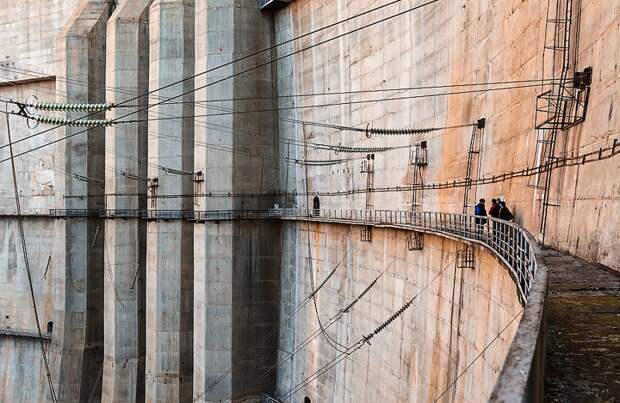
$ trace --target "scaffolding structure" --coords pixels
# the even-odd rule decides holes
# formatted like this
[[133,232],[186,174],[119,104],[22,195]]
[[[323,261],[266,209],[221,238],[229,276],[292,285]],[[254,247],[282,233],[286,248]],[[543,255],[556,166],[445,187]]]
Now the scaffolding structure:
[[413,177],[412,184],[412,189],[411,210],[414,212],[418,212],[422,210],[423,192],[424,185],[423,174],[423,168],[428,165],[428,150],[427,141],[422,141],[411,146],[409,156],[409,165],[413,168],[412,177]]
[[375,154],[367,154],[366,160],[362,160],[360,172],[366,175],[366,190],[367,188],[365,206],[366,210],[371,210],[374,206],[372,189],[374,188],[374,164]]
[[[473,203],[470,199],[471,190],[475,183],[477,183],[481,173],[481,166],[482,160],[481,156],[482,146],[482,138],[487,120],[483,118],[478,120],[477,124],[473,128],[468,153],[468,158],[465,179],[463,207],[463,214],[468,214],[471,206],[475,205],[476,201],[476,192],[474,189],[473,198]],[[477,185],[475,185],[475,189],[477,189]]]
[[571,54],[576,51],[576,43],[578,39],[580,10],[580,0],[550,0],[548,5],[543,60],[543,77],[548,63],[552,74],[557,79],[547,87],[543,86],[543,92],[536,98],[536,122],[537,136],[536,159],[538,165],[549,166],[528,185],[539,192],[539,242],[545,244],[545,239],[549,208],[558,205],[550,202],[553,168],[557,161],[556,150],[559,135],[573,127],[582,123],[586,118],[592,78],[592,70],[589,66],[582,71],[575,71],[576,58]]

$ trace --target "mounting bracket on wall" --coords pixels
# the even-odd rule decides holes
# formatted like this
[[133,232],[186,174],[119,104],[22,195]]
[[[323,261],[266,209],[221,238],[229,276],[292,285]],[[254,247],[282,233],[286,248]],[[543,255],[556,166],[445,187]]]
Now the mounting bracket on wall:
[[424,245],[423,240],[423,235],[422,233],[413,231],[407,235],[407,246],[409,251],[418,251],[422,250]]
[[158,180],[158,178],[149,178],[147,182],[147,191],[148,195],[151,199],[151,208],[154,208],[153,209],[157,207],[157,190],[159,185]]
[[372,242],[372,226],[365,226],[365,228],[361,230],[361,239],[360,237],[361,242]]
[[457,268],[466,269],[464,268],[475,269],[475,260],[474,247],[471,245],[466,245],[457,251]]

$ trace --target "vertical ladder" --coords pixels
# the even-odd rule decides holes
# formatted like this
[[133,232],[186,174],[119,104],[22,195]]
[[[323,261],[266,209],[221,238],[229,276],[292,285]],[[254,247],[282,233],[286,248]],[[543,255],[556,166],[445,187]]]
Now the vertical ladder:
[[[544,104],[544,108],[537,107],[537,131],[538,129],[536,159],[538,164],[546,167],[541,174],[537,176],[535,185],[530,185],[541,192],[539,208],[540,214],[540,242],[544,245],[548,218],[548,208],[553,205],[549,203],[553,168],[556,158],[556,145],[559,135],[567,125],[567,113],[571,105],[572,96],[568,88],[569,82],[568,78],[572,67],[570,54],[573,19],[573,0],[556,0],[554,15],[549,16],[546,23],[546,34],[551,30],[553,34],[551,43],[545,43],[543,58],[550,56],[552,61],[552,76],[559,72],[559,79],[552,84],[552,88],[537,99],[537,103],[542,100]],[[541,124],[539,119],[541,115],[543,119]]]
[[473,203],[470,203],[470,194],[472,186],[472,179],[479,179],[481,159],[480,154],[482,146],[482,136],[486,123],[486,119],[483,118],[478,120],[477,124],[473,128],[468,153],[468,157],[465,180],[463,204],[463,214],[469,214],[469,209],[476,201],[476,192],[474,192],[474,198]]

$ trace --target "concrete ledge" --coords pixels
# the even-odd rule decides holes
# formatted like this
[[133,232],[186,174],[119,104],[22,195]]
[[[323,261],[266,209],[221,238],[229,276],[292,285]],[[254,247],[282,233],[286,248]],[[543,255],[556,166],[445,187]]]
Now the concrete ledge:
[[51,341],[52,339],[51,334],[45,333],[39,336],[38,332],[28,330],[4,328],[0,328],[0,337],[8,337],[27,338],[39,340]]
[[508,403],[525,402],[542,402],[544,398],[544,378],[546,323],[546,312],[545,303],[547,291],[547,283],[548,269],[544,261],[545,252],[536,245],[534,249],[538,267],[534,282],[518,328],[489,402],[504,402]]

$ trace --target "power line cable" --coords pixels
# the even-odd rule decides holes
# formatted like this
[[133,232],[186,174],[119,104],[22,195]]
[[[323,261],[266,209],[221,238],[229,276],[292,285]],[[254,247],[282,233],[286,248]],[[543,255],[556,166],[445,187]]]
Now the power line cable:
[[291,388],[281,399],[287,399],[291,397],[311,382],[315,380],[334,366],[360,349],[365,345],[371,345],[370,341],[387,327],[397,318],[401,316],[426,289],[450,267],[456,262],[453,260],[440,270],[438,274],[402,306],[399,310],[395,312],[372,332],[363,336],[356,342],[349,346],[346,351],[340,354],[299,383]]
[[[559,81],[559,79],[553,78],[533,79],[497,81],[455,84],[448,84],[421,86],[397,87],[362,90],[338,91],[291,94],[280,94],[271,96],[255,97],[242,97],[186,101],[172,101],[162,103],[165,104],[182,104],[189,103],[206,108],[211,106],[201,104],[242,101],[271,100],[293,98],[316,97],[323,97],[339,95],[354,95],[371,93],[394,92],[398,92],[418,90],[443,89],[453,88],[472,87],[491,85],[526,84],[535,83],[552,84]],[[56,76],[56,79],[78,83],[83,86],[88,86],[87,81],[72,80],[64,79],[60,76]],[[117,89],[110,91],[128,94],[135,94],[138,92],[127,90]],[[139,105],[127,105],[115,104],[114,108],[124,107],[131,108],[141,106]],[[15,67],[10,67],[11,69],[28,71],[37,74],[44,74],[33,70],[28,70]],[[59,91],[51,90],[43,90],[49,93],[59,93]],[[161,99],[164,97],[158,96],[154,96],[155,99]],[[0,70],[4,70],[11,71],[6,68],[0,67]],[[32,77],[39,78],[38,76],[31,75]]]
[[55,403],[57,399],[52,379],[46,350],[41,329],[32,278],[23,222],[16,173],[16,169],[13,154],[13,150],[10,127],[10,118],[8,112],[8,103],[5,103],[7,130],[9,144],[9,148],[11,156],[13,184],[14,190],[18,223],[18,227],[20,235],[23,257],[29,285],[30,293],[37,330],[40,347],[45,369],[51,400]]
[[[267,113],[286,110],[339,106],[364,103],[372,103],[421,98],[443,96],[461,95],[481,92],[485,92],[531,88],[538,87],[537,83],[528,85],[463,91],[439,94],[431,94],[399,97],[384,99],[376,99],[365,101],[358,101],[342,102],[330,104],[312,105],[293,107],[276,108],[250,111],[236,111],[206,114],[151,118],[127,120],[123,121],[122,118],[141,111],[136,111],[111,120],[109,124],[131,124],[150,121],[159,121],[185,119],[194,119],[198,117],[209,117],[251,113]],[[385,129],[380,131],[376,128],[376,134],[388,135],[407,134],[421,134],[443,129],[441,128],[423,128],[419,129]],[[16,154],[16,157],[29,153],[86,132],[86,130],[71,134],[38,146],[26,151]],[[355,128],[348,128],[347,130],[364,131],[372,134],[372,131]],[[18,140],[23,141],[31,138],[38,134],[36,134]],[[0,163],[7,161],[7,159],[3,159]],[[151,106],[155,106],[161,103],[157,103]],[[457,127],[463,127],[459,125]]]
[[[620,143],[616,139],[612,145],[583,154],[573,154],[562,157],[558,157],[551,162],[536,166],[510,171],[506,171],[490,176],[483,176],[474,180],[463,178],[427,183],[423,185],[410,185],[378,187],[370,189],[367,188],[337,191],[281,192],[255,193],[211,192],[188,194],[179,194],[157,195],[152,198],[172,198],[195,197],[218,198],[243,197],[304,197],[308,193],[313,196],[320,196],[329,197],[368,193],[381,193],[413,191],[418,189],[431,190],[436,190],[461,187],[473,185],[483,185],[507,181],[507,180],[535,175],[545,171],[551,166],[558,168],[583,165],[612,158],[620,153]],[[134,194],[126,193],[124,194],[104,194],[108,196],[133,196]],[[102,195],[84,195],[79,197],[96,197]]]
[[[379,280],[399,258],[402,258],[402,255],[393,258],[391,262],[379,273],[372,282],[345,307],[339,310],[336,314],[332,316],[324,326],[326,330],[336,323],[346,314],[350,313],[352,308],[376,285]],[[280,367],[303,349],[311,342],[318,337],[321,332],[321,327],[315,331],[290,352],[287,352],[287,356],[281,359],[277,364],[266,369],[264,373],[259,376],[250,387],[252,387],[261,380]]]
[[[279,326],[273,328],[271,332],[267,334],[259,345],[261,346],[277,333],[282,326],[297,315],[297,314],[328,282],[333,276],[344,261],[350,254],[353,249],[354,251],[356,244],[347,249],[346,253],[342,257],[314,291],[307,296],[284,320],[280,322]],[[227,377],[232,371],[232,365],[204,391],[194,397],[194,402],[207,396],[210,391]]]
[[524,309],[521,309],[508,323],[484,348],[455,378],[448,386],[434,401],[434,403],[438,402],[445,394],[445,393],[449,391],[464,374],[470,369],[479,358],[483,356],[486,351],[491,347],[510,326],[519,316],[523,313]]
[[[269,60],[268,62],[260,63],[248,68],[184,92],[138,109],[132,112],[111,120],[112,123],[162,104],[166,102],[188,95],[197,91],[214,85],[235,77],[258,69],[313,48],[317,47],[329,42],[387,21],[435,3],[441,0],[431,0],[421,4],[361,26],[328,39],[320,41],[308,46]],[[117,106],[126,104],[142,97],[174,86],[197,77],[265,52],[269,50],[275,49],[283,44],[290,43],[296,40],[328,28],[330,24],[328,26],[300,36],[246,56],[234,60],[182,79],[150,91],[144,95],[140,95],[121,102]],[[342,23],[385,7],[388,5],[398,3],[403,0],[396,0],[385,5],[379,6],[374,9],[356,15],[330,25],[332,26],[336,26]],[[83,130],[69,135],[43,145],[30,151],[33,151],[80,134],[86,133],[89,130]],[[44,133],[58,128],[63,126],[56,126],[56,127],[37,133],[20,140],[21,141]],[[94,115],[90,114],[83,117],[82,118]]]

